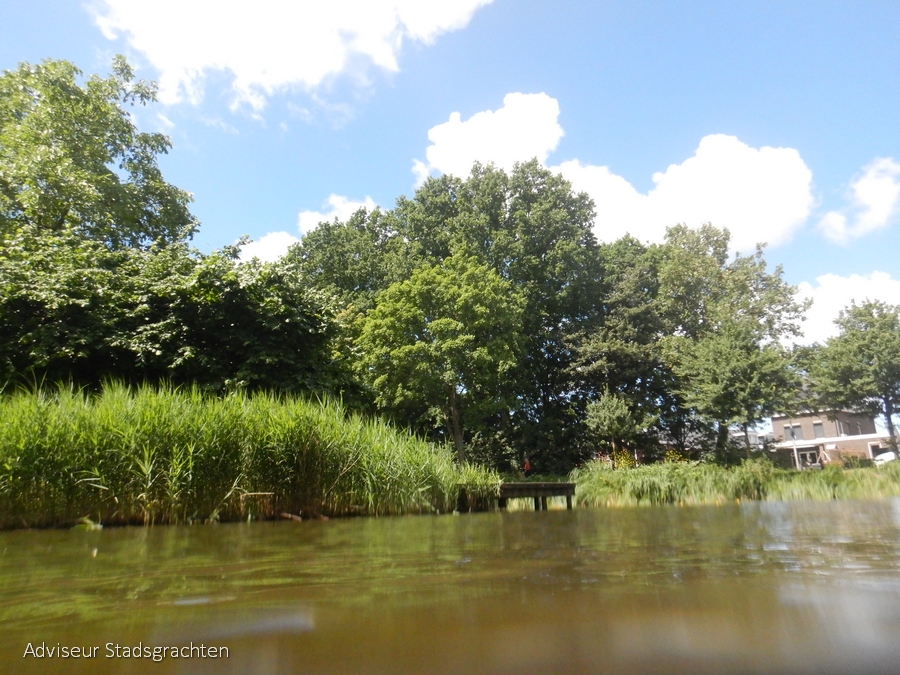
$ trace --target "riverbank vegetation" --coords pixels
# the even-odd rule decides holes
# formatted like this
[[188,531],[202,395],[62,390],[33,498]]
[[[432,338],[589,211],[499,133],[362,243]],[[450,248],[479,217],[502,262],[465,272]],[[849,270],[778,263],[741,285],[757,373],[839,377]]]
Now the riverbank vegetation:
[[766,459],[753,459],[732,467],[696,462],[671,462],[627,468],[613,469],[606,461],[592,461],[572,472],[569,479],[576,482],[576,499],[579,506],[607,506],[720,504],[746,500],[803,500],[870,499],[900,496],[900,463],[891,463],[879,468],[847,468],[828,466],[821,470],[798,471],[778,468]]
[[[164,181],[156,159],[171,148],[168,137],[140,132],[126,108],[155,101],[155,84],[136,80],[125,59],[115,58],[111,75],[86,77],[65,61],[25,64],[0,76],[0,383],[7,405],[25,405],[16,387],[59,382],[97,394],[91,405],[127,398],[122,389],[103,391],[106,380],[123,382],[141,402],[157,387],[161,401],[180,396],[203,401],[188,417],[234,423],[228,406],[300,406],[301,397],[340,400],[361,429],[408,429],[410,445],[452,446],[460,467],[468,461],[499,472],[518,472],[527,460],[535,473],[562,475],[598,454],[653,464],[670,450],[685,458],[728,466],[751,454],[748,429],[777,411],[836,406],[884,414],[888,430],[900,400],[900,309],[872,302],[852,307],[842,316],[842,336],[823,346],[791,350],[784,346],[798,333],[805,307],[778,268],[769,269],[761,247],[751,254],[732,254],[729,233],[710,224],[694,229],[673,223],[660,243],[598,240],[592,199],[534,159],[509,170],[475,164],[467,177],[447,175],[427,179],[411,197],[400,196],[392,209],[360,210],[344,221],[322,222],[275,263],[241,259],[242,241],[205,254],[189,246],[199,224],[189,210],[190,194]],[[230,449],[212,493],[198,486],[186,506],[159,493],[168,478],[155,479],[111,512],[125,520],[180,520],[243,515],[233,496],[274,489],[273,476],[255,481],[264,464]],[[79,462],[56,461],[85,437],[80,428],[59,426],[55,443],[29,449],[32,474],[54,488],[48,503],[64,505],[89,486],[97,496],[123,484],[145,447],[130,440],[117,451],[131,457],[111,474]],[[305,507],[340,512],[353,506],[370,513],[404,510],[389,500],[367,502],[350,488],[340,504],[331,493],[317,493]],[[175,494],[184,457],[155,444],[140,466],[169,462]],[[38,460],[40,453],[68,477],[52,478]],[[739,427],[748,441],[737,449],[729,436]],[[177,448],[201,447],[184,434]],[[16,447],[1,447],[2,457],[19,457]],[[213,434],[206,425],[189,423],[197,434]],[[115,466],[110,449],[102,470]]]
[[451,512],[455,507],[460,483],[465,483],[472,499],[496,495],[500,477],[486,469],[455,463],[448,447],[437,447],[381,422],[346,413],[339,403],[260,393],[214,396],[194,388],[143,388],[135,390],[112,384],[96,395],[64,388],[51,393],[18,391],[0,398],[0,528],[66,525],[83,518],[105,524],[181,523],[279,517],[282,512],[301,517]]

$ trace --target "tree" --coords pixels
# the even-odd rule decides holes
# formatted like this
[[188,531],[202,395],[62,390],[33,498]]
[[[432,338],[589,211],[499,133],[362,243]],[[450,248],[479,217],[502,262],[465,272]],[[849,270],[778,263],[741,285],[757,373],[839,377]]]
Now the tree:
[[69,231],[57,234],[26,225],[6,240],[0,259],[0,383],[11,380],[69,380],[79,385],[96,386],[104,379],[114,378],[134,383],[167,380],[177,383],[194,383],[213,390],[236,388],[339,392],[348,379],[334,365],[332,352],[338,328],[329,298],[310,288],[298,271],[285,264],[238,263],[236,246],[205,256],[190,250],[183,242],[147,249],[114,249]]
[[725,460],[729,429],[732,424],[740,425],[744,433],[747,455],[750,451],[748,428],[779,410],[794,397],[798,382],[790,367],[790,358],[777,343],[762,343],[757,324],[746,318],[720,324],[717,330],[693,341],[682,336],[672,338],[670,345],[674,373],[679,379],[683,403],[706,419],[714,421],[717,425],[716,451],[719,460]]
[[511,285],[473,257],[456,254],[437,265],[421,267],[407,280],[393,284],[378,297],[376,307],[368,313],[360,338],[364,374],[376,392],[378,405],[417,426],[428,423],[442,428],[455,445],[459,462],[465,461],[466,437],[477,431],[485,419],[513,404],[503,396],[502,381],[517,364],[522,322],[522,302]]
[[166,153],[172,145],[163,134],[139,132],[125,106],[145,105],[155,100],[156,84],[134,80],[133,71],[122,56],[115,57],[110,77],[91,76],[79,85],[81,71],[66,61],[46,61],[36,66],[24,63],[0,76],[0,240],[15,229],[26,225],[57,234],[69,229],[85,237],[100,241],[112,248],[148,246],[155,242],[165,244],[191,237],[198,223],[188,210],[191,195],[165,182],[157,164],[157,156]]
[[584,427],[572,406],[572,381],[567,370],[573,357],[568,340],[579,328],[597,299],[599,260],[593,231],[593,204],[585,193],[576,194],[563,178],[532,161],[517,165],[509,174],[492,166],[475,165],[467,179],[447,175],[425,181],[412,198],[400,197],[394,210],[355,215],[345,223],[321,224],[291,253],[318,288],[338,293],[344,303],[358,309],[369,308],[390,285],[408,279],[416,267],[439,265],[457,252],[489,267],[524,300],[521,356],[504,378],[502,399],[509,403],[508,408],[496,414],[496,424],[484,426],[477,441],[502,465],[516,452],[519,466],[524,454],[546,470],[566,471],[589,450]]
[[[589,428],[600,438],[609,442],[612,448],[614,462],[618,452],[623,449],[623,445],[637,438],[646,428],[654,423],[654,418],[639,410],[633,409],[625,398],[619,395],[606,392],[600,395],[598,399],[589,403],[586,410],[586,422]],[[637,453],[635,449],[635,461],[637,461]]]
[[824,408],[846,408],[883,416],[889,435],[892,449],[897,450],[897,441],[893,417],[900,409],[900,307],[877,301],[867,301],[859,305],[855,303],[843,310],[835,322],[840,329],[839,335],[829,339],[819,351],[810,368],[812,387]]
[[655,429],[647,429],[641,439],[649,450],[654,440],[677,444],[685,452],[700,438],[710,436],[716,426],[718,453],[723,458],[730,424],[748,426],[793,393],[794,378],[778,340],[794,333],[803,308],[794,298],[794,289],[783,281],[780,267],[769,273],[760,248],[751,256],[729,256],[729,233],[708,224],[694,230],[681,225],[669,228],[664,245],[644,246],[629,237],[601,247],[604,289],[599,293],[586,329],[572,342],[575,354],[573,378],[589,402],[607,393],[621,397],[630,408],[656,418]]

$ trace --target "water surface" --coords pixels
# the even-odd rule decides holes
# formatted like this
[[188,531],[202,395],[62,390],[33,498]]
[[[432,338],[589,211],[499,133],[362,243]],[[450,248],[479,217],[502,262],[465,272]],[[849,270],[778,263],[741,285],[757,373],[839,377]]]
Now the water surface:
[[[0,538],[0,672],[21,673],[503,673],[896,673],[900,652],[900,500],[875,502],[769,503],[683,508],[674,507],[497,513],[209,526],[6,532]],[[124,658],[125,649],[191,646],[228,647],[228,658]],[[23,656],[39,646],[97,648],[94,659]]]

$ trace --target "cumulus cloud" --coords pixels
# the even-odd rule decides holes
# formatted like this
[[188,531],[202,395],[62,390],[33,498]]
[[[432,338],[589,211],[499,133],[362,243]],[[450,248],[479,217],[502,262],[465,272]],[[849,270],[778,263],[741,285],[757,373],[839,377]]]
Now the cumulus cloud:
[[[628,233],[641,240],[662,241],[667,227],[680,223],[695,227],[707,222],[731,230],[733,250],[750,252],[758,242],[776,246],[787,242],[806,221],[815,203],[811,190],[812,174],[796,149],[767,147],[753,148],[732,136],[719,134],[704,136],[693,156],[652,176],[655,186],[646,194],[637,191],[628,181],[605,166],[587,164],[575,159],[550,167],[571,181],[575,190],[588,192],[598,207],[594,230],[600,240],[613,241]],[[459,113],[452,113],[448,122],[432,127],[427,134],[431,143],[426,150],[426,161],[415,160],[412,168],[419,184],[435,172],[467,176],[474,161],[496,165],[509,171],[514,163],[536,157],[544,163],[565,133],[558,122],[560,110],[557,100],[545,94],[510,93],[504,99],[504,106],[495,111],[479,112],[463,122]]]
[[299,242],[300,239],[284,231],[266,233],[259,241],[250,242],[242,247],[240,253],[240,260],[247,261],[256,258],[263,262],[272,262],[283,256],[292,245]]
[[850,185],[849,206],[841,211],[830,211],[820,220],[819,227],[825,237],[834,242],[843,244],[872,231],[886,227],[900,209],[900,165],[891,158],[878,158],[863,169],[862,175]]
[[639,193],[626,179],[611,172],[607,167],[582,164],[577,160],[567,161],[554,168],[571,181],[576,190],[588,192],[596,202],[597,214],[594,231],[601,240],[612,241],[628,233],[641,240],[661,241],[667,227],[679,223],[695,227],[707,222],[731,230],[733,250],[748,252],[759,242],[775,246],[787,242],[808,217],[814,204],[811,188],[812,174],[795,148],[752,148],[735,137],[718,134],[704,137],[692,157],[653,175],[654,187],[646,194]]
[[859,275],[841,276],[834,274],[827,274],[816,278],[815,283],[803,282],[798,285],[798,296],[802,299],[813,299],[813,306],[806,312],[807,319],[801,326],[804,333],[803,343],[821,342],[837,334],[838,330],[833,322],[838,316],[840,311],[850,305],[853,301],[860,303],[869,300],[878,300],[900,306],[900,280],[894,279],[887,273],[876,271],[869,275]]
[[557,100],[543,93],[535,94],[509,93],[504,98],[502,107],[495,111],[482,111],[463,121],[459,112],[452,112],[448,121],[431,128],[428,132],[429,145],[426,150],[426,161],[415,160],[413,170],[420,185],[433,172],[467,176],[474,162],[491,163],[508,171],[516,161],[525,161],[534,157],[543,162],[557,146],[564,133],[557,121],[560,110]]
[[268,0],[152,0],[103,0],[94,17],[107,39],[125,38],[133,49],[143,53],[160,72],[160,99],[168,104],[186,98],[195,103],[202,98],[204,76],[211,71],[229,71],[234,77],[233,85],[238,99],[258,110],[264,106],[267,96],[280,89],[296,85],[309,91],[362,60],[386,71],[398,71],[397,61],[404,39],[430,45],[440,34],[466,27],[475,11],[493,0],[444,0],[435,3],[418,0],[333,0],[329,2]]
[[370,212],[378,206],[368,195],[363,201],[354,201],[340,195],[331,194],[326,202],[327,210],[322,212],[308,210],[300,212],[298,219],[298,227],[301,233],[305,234],[314,229],[322,222],[331,222],[336,218],[341,221],[345,221],[360,209],[364,208]]

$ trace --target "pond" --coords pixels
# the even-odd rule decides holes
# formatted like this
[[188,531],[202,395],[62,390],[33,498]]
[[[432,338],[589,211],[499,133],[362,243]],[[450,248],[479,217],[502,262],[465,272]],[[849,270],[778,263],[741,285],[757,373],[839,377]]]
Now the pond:
[[755,503],[717,506],[495,512],[475,514],[173,527],[5,532],[0,537],[0,673],[365,673],[490,674],[607,673],[895,673],[900,649],[900,500],[875,502]]

